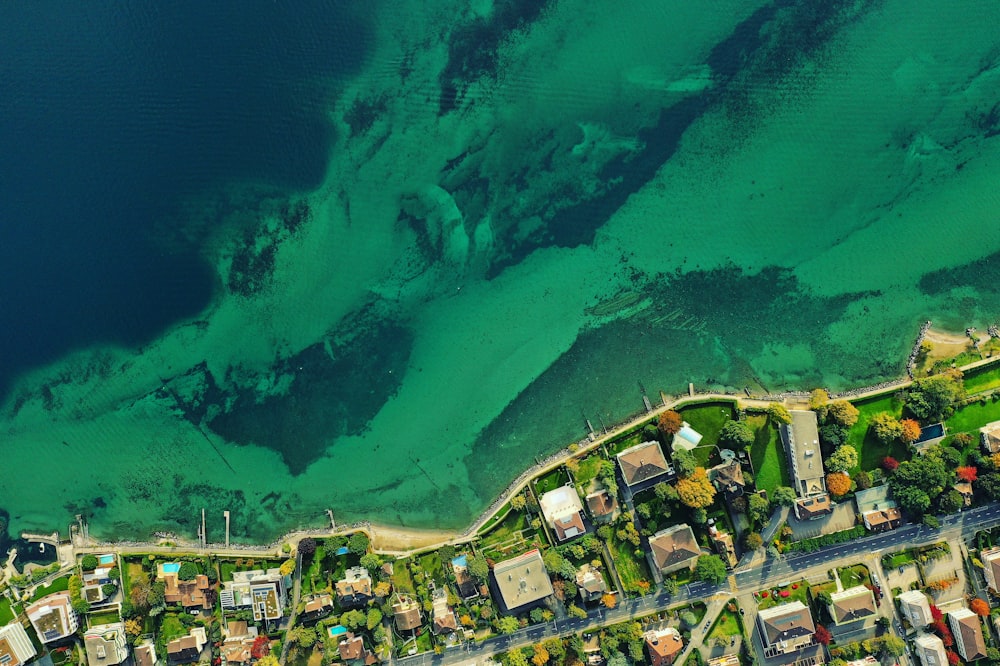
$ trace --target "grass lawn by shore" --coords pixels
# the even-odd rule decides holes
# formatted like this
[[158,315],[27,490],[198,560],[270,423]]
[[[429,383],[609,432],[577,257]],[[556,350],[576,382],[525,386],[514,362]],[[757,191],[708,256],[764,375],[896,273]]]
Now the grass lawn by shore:
[[579,466],[575,475],[575,481],[579,490],[586,491],[591,481],[597,476],[604,458],[600,455],[595,453],[590,455],[579,462]]
[[985,404],[978,402],[967,405],[959,410],[950,418],[946,422],[948,433],[952,435],[962,432],[968,432],[974,434],[977,429],[993,421],[1000,420],[1000,401],[987,400]]
[[1000,365],[994,364],[982,370],[976,371],[964,377],[964,384],[967,394],[972,395],[981,392],[990,390],[1000,388]]
[[538,479],[534,485],[534,489],[537,496],[540,496],[569,482],[569,476],[564,467],[560,467],[555,470]]
[[54,580],[48,586],[38,588],[30,599],[31,603],[49,594],[67,590],[68,586],[69,576],[64,576]]
[[689,407],[683,407],[679,411],[683,419],[696,431],[703,437],[699,445],[701,447],[710,447],[718,444],[719,435],[724,425],[730,420],[735,419],[734,402],[712,402]]
[[751,449],[751,460],[753,465],[757,487],[771,492],[778,486],[791,486],[791,481],[787,469],[785,456],[777,429],[768,424],[767,416],[755,415],[747,418],[746,422],[754,431],[755,439]]
[[853,403],[859,411],[858,421],[849,429],[847,442],[858,451],[860,469],[870,470],[880,466],[882,459],[888,455],[901,461],[909,459],[910,455],[907,446],[897,442],[887,445],[878,440],[869,430],[869,424],[875,415],[882,412],[887,412],[899,419],[902,413],[902,403],[892,394]]

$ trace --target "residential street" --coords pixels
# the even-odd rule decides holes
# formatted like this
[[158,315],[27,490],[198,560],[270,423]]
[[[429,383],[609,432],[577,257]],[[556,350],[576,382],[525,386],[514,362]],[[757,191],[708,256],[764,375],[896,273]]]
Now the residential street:
[[[895,530],[828,547],[813,553],[798,553],[777,559],[755,560],[749,569],[731,575],[728,582],[719,587],[698,581],[685,586],[675,596],[662,593],[624,602],[614,610],[594,609],[587,619],[568,619],[524,628],[509,636],[502,636],[453,649],[441,655],[430,653],[395,659],[395,663],[407,666],[447,666],[455,664],[476,663],[513,648],[524,647],[556,636],[591,631],[601,627],[678,606],[693,600],[703,600],[710,606],[704,621],[711,622],[728,599],[737,596],[747,611],[745,619],[748,630],[752,633],[755,616],[752,592],[787,581],[822,577],[832,567],[864,562],[885,581],[885,574],[878,562],[882,553],[946,540],[954,544],[970,537],[979,530],[1000,525],[1000,504],[996,503],[944,517],[941,521],[941,529],[935,530],[922,525],[906,525]],[[700,626],[692,630],[692,643],[686,646],[679,663],[702,642],[704,635]],[[882,604],[887,616],[895,618],[891,600],[885,599]],[[905,658],[900,660],[900,666],[908,666]]]

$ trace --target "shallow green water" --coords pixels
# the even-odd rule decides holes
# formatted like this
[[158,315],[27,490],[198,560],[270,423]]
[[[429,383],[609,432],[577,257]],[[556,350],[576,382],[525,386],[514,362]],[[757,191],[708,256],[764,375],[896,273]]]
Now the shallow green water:
[[[310,213],[293,226],[277,201],[242,184],[226,194],[227,206],[193,205],[182,231],[201,240],[228,290],[207,312],[142,349],[88,350],[25,378],[4,409],[4,500],[14,529],[52,528],[87,513],[95,534],[141,536],[156,530],[192,532],[205,507],[210,540],[222,540],[222,510],[232,511],[234,538],[265,541],[296,525],[325,525],[327,508],[342,522],[366,519],[410,526],[463,528],[532,460],[586,436],[585,420],[611,425],[642,408],[642,398],[702,389],[769,392],[824,386],[841,390],[898,377],[922,320],[957,330],[994,321],[1000,301],[995,279],[1000,228],[995,222],[1000,52],[992,3],[765,4],[725,3],[707,14],[684,3],[649,2],[614,8],[555,1],[513,33],[518,4],[497,2],[493,12],[442,2],[430,8],[384,11],[371,63],[330,104],[339,135],[324,185],[303,198]],[[469,35],[498,35],[494,48],[469,48]],[[244,236],[248,218],[261,220],[255,236]]]

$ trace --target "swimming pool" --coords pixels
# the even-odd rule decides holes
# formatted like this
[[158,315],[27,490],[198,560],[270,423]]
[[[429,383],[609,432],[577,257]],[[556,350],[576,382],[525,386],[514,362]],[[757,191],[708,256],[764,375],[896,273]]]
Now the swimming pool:
[[347,633],[347,629],[341,625],[337,625],[329,627],[328,631],[330,636],[334,637],[345,634]]
[[115,560],[115,556],[111,554],[107,554],[105,555],[101,555],[99,559],[99,563],[103,565],[114,564]]
[[164,563],[162,566],[162,571],[165,573],[178,573],[180,568],[180,563],[174,562]]

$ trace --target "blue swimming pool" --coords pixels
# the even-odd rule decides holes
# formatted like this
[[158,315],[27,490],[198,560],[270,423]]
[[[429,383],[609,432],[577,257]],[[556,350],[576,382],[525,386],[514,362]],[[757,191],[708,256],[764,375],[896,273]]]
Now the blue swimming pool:
[[105,555],[101,555],[99,559],[99,563],[103,565],[114,564],[115,560],[115,556],[111,554],[107,554]]
[[330,636],[334,637],[345,634],[347,633],[347,629],[341,625],[337,625],[329,627],[328,631]]
[[180,568],[180,563],[174,562],[165,563],[161,566],[164,573],[178,573]]

